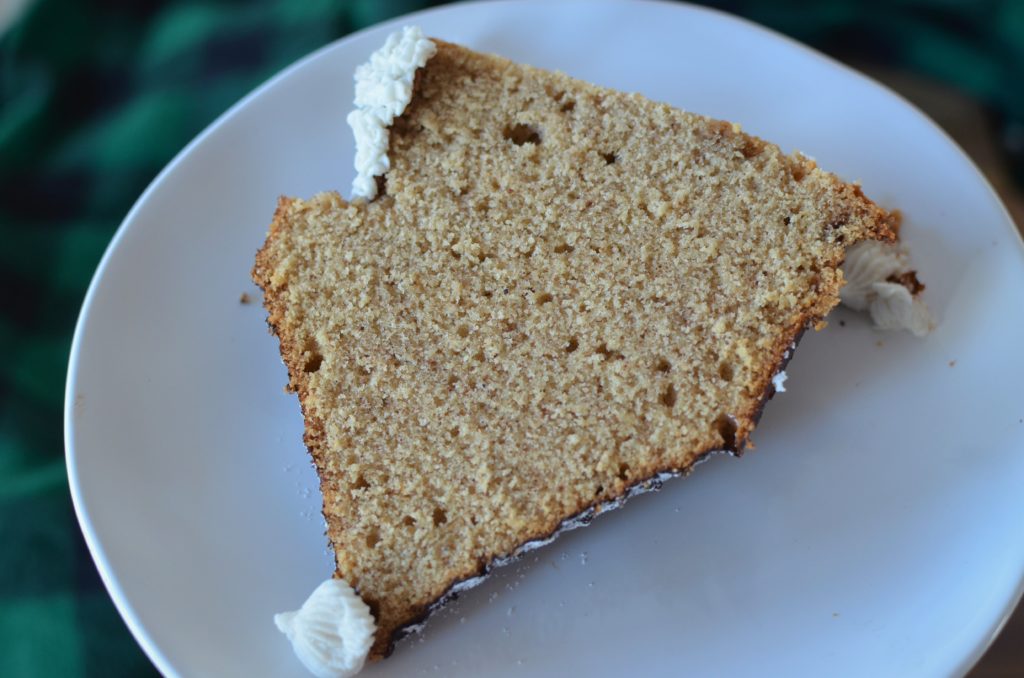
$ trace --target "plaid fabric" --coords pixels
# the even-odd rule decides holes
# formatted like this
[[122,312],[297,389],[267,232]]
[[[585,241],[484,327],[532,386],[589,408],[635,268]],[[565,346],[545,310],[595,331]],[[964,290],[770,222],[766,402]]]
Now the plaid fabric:
[[[218,1],[210,2],[119,0],[37,0],[0,39],[0,353],[5,359],[0,366],[0,676],[140,675],[154,672],[112,606],[85,548],[71,507],[64,466],[61,417],[66,364],[73,326],[85,289],[104,249],[131,204],[173,154],[232,103],[280,69],[314,49],[353,30],[432,3],[409,0],[398,2],[303,0]],[[1005,133],[1007,156],[1024,181],[1024,2],[961,4],[941,0],[874,3],[832,0],[818,3],[751,1],[720,2],[724,8],[780,30],[839,57],[875,58],[953,83],[988,105]]]

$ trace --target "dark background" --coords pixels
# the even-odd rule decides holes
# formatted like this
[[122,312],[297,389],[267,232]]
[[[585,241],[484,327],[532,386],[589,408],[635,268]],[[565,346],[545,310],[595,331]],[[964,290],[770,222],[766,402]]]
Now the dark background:
[[[436,3],[308,0],[283,1],[0,0],[0,356],[0,566],[0,676],[146,675],[156,673],[118,617],[88,555],[71,506],[64,465],[62,431],[63,388],[72,331],[89,279],[114,231],[140,193],[177,151],[231,104],[280,69],[318,47],[361,27]],[[1024,215],[1024,2],[955,2],[948,0],[777,2],[703,2],[750,19],[798,39],[885,82],[925,110],[959,142],[984,171],[1021,225]],[[1018,615],[973,673],[978,676],[1024,676],[1024,615]]]

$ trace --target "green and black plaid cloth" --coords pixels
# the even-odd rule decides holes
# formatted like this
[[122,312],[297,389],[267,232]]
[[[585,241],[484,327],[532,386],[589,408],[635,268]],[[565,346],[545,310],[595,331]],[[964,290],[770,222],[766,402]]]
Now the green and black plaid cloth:
[[[433,3],[410,0],[396,2],[308,0],[194,1],[110,0],[32,0],[0,36],[0,646],[0,676],[141,675],[155,673],[115,611],[86,550],[70,503],[64,462],[62,432],[63,387],[73,326],[86,288],[107,243],[135,199],[171,157],[220,113],[277,71],[311,51],[354,30]],[[958,3],[945,0],[866,3],[836,0],[810,3],[786,2],[720,2],[718,6],[779,30],[841,58],[880,60],[954,85],[984,103],[1002,134],[1007,160],[1024,181],[1024,1]]]

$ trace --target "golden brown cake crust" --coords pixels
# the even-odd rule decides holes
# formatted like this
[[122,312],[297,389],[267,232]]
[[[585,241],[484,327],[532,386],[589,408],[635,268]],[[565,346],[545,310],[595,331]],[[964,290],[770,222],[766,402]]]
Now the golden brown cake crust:
[[422,619],[455,583],[485,573],[491,562],[556,531],[571,517],[617,499],[663,472],[685,472],[712,450],[743,452],[778,373],[805,327],[818,325],[838,300],[844,249],[863,238],[892,239],[891,218],[852,185],[731,125],[438,41],[439,51],[417,75],[414,100],[392,129],[385,194],[373,202],[348,202],[332,192],[307,201],[281,198],[253,271],[305,419],[305,439],[318,471],[338,571],[372,607],[379,630],[370,658],[386,657],[403,628]]

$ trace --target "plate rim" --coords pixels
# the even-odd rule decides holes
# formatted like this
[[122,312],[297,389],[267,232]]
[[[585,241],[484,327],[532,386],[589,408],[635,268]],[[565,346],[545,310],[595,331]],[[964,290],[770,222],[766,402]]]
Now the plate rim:
[[[146,630],[116,577],[90,517],[81,489],[74,440],[76,412],[75,397],[86,322],[98,292],[99,284],[137,215],[174,169],[217,129],[226,123],[254,99],[314,61],[369,32],[408,23],[423,15],[460,12],[464,9],[498,5],[551,6],[550,0],[473,0],[432,7],[397,16],[347,34],[323,45],[286,66],[249,92],[220,114],[182,148],[149,183],[120,222],[97,265],[83,298],[74,329],[69,355],[64,397],[63,426],[66,472],[75,515],[87,547],[106,590],[133,637],[162,675],[179,676],[179,672]],[[990,199],[998,206],[1013,241],[1024,251],[1024,235],[991,183],[974,161],[945,130],[915,104],[885,84],[796,39],[749,19],[717,8],[698,5],[688,1],[660,0],[557,0],[558,4],[585,4],[591,9],[624,4],[670,7],[683,12],[703,13],[745,30],[751,30],[795,48],[801,55],[843,72],[895,99],[941,139],[964,162],[987,189]],[[1020,568],[1014,593],[1010,595],[1002,611],[989,625],[980,642],[949,671],[950,676],[964,676],[977,664],[1000,634],[1024,597],[1024,567]]]

